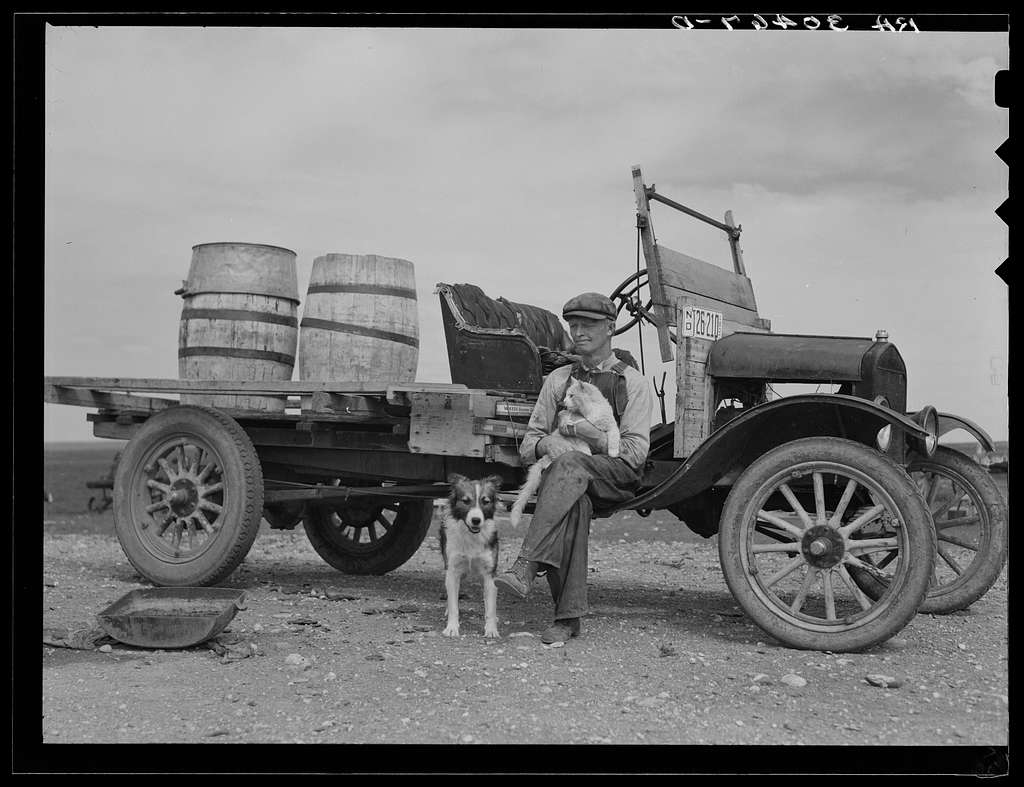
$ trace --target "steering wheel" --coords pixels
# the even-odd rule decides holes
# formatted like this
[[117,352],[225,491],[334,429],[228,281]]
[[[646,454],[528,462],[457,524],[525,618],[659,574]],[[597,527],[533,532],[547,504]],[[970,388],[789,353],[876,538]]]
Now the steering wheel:
[[[617,302],[616,313],[617,318],[624,310],[629,313],[631,319],[616,329],[613,335],[620,335],[635,326],[641,320],[657,327],[658,322],[653,312],[653,298],[648,298],[644,304],[639,292],[646,286],[649,290],[648,271],[644,269],[633,274],[621,283],[610,296],[613,303]],[[675,342],[676,338],[673,332],[669,331],[670,339]]]

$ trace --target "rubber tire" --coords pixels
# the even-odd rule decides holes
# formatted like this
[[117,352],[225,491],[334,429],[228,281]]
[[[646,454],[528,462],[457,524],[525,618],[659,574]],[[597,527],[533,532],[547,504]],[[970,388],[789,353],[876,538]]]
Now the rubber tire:
[[[259,530],[263,505],[263,479],[260,461],[248,435],[234,419],[213,408],[188,405],[173,407],[158,413],[147,420],[130,440],[118,465],[114,486],[114,506],[115,532],[130,563],[144,577],[157,586],[213,586],[226,579],[245,558]],[[172,562],[163,560],[145,547],[131,514],[131,489],[142,469],[141,464],[155,444],[177,435],[198,437],[218,455],[225,492],[223,520],[210,546],[192,561]],[[237,490],[237,494],[229,495],[231,490]]]
[[[857,651],[871,647],[895,635],[913,619],[926,593],[935,555],[935,534],[922,496],[903,468],[881,453],[860,443],[834,437],[812,437],[785,443],[760,456],[741,475],[725,500],[719,528],[719,557],[726,583],[739,605],[762,630],[792,648],[837,652]],[[888,494],[901,514],[909,541],[907,561],[902,561],[899,587],[889,594],[886,610],[857,627],[831,633],[810,630],[780,617],[755,592],[742,562],[741,523],[757,513],[751,509],[755,499],[766,483],[779,473],[798,464],[813,461],[832,461],[858,470],[869,477]]]
[[379,550],[355,553],[345,548],[347,539],[334,536],[336,529],[332,517],[333,507],[329,504],[308,505],[303,522],[304,529],[313,548],[328,564],[345,574],[358,575],[382,575],[404,564],[419,548],[425,538],[433,517],[434,510],[432,500],[401,500],[399,504],[398,512],[391,528],[381,541]]
[[[946,614],[965,609],[985,595],[998,578],[1005,564],[1007,555],[1008,519],[1006,504],[996,484],[984,468],[960,452],[940,445],[932,457],[913,456],[907,471],[941,472],[947,477],[954,477],[959,484],[973,488],[980,502],[979,515],[983,518],[980,553],[970,565],[970,569],[955,582],[930,588],[918,611],[927,614]],[[884,585],[864,571],[850,571],[852,578],[870,598],[877,598],[884,590]]]

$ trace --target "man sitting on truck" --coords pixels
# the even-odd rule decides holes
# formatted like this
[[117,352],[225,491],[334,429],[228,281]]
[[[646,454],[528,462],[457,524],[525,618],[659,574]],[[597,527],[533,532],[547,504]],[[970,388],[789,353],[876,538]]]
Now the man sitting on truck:
[[[612,301],[600,293],[585,293],[569,300],[562,309],[579,362],[554,369],[545,379],[519,451],[525,466],[548,454],[553,460],[538,491],[536,506],[519,555],[512,567],[496,578],[496,585],[525,599],[537,574],[546,571],[555,605],[553,625],[541,633],[543,643],[563,642],[580,634],[580,618],[587,613],[588,540],[594,501],[608,506],[631,499],[642,475],[648,451],[653,398],[642,374],[615,356],[611,344],[617,312]],[[591,447],[593,455],[567,449],[564,444],[546,439],[556,430],[556,415],[571,376],[595,384],[611,404],[622,436],[619,457],[607,457],[606,434],[585,421],[562,428],[564,435],[582,437]]]

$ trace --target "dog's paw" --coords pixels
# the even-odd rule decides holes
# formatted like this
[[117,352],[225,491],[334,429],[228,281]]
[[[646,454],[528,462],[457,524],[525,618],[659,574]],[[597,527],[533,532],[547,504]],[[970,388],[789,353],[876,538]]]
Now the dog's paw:
[[442,632],[443,636],[450,637],[458,637],[460,634],[460,632],[458,624],[448,624]]
[[485,625],[484,636],[486,638],[500,638],[500,634],[497,625]]

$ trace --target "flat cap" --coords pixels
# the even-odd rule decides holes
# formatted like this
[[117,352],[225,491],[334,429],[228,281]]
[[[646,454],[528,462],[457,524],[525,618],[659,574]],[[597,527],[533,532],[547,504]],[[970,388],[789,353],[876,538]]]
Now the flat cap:
[[615,319],[617,315],[615,306],[611,299],[601,293],[589,292],[577,296],[569,300],[563,307],[563,320],[572,317],[582,317],[590,319]]

